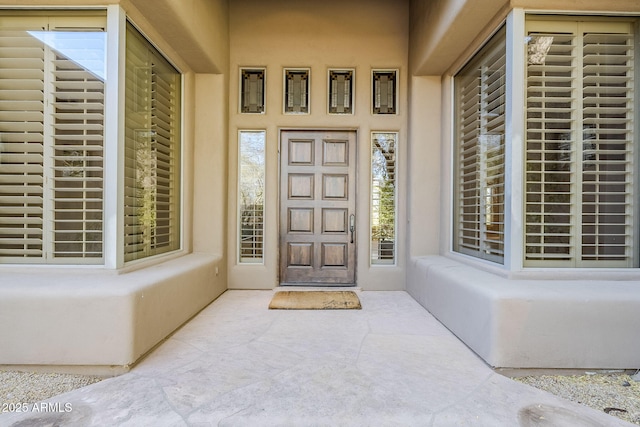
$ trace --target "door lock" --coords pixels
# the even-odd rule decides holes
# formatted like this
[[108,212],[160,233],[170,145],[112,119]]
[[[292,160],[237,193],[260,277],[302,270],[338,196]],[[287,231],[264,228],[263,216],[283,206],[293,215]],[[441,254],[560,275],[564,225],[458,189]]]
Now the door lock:
[[352,214],[350,216],[350,225],[351,241],[352,245],[354,242],[355,222],[355,216],[356,215]]

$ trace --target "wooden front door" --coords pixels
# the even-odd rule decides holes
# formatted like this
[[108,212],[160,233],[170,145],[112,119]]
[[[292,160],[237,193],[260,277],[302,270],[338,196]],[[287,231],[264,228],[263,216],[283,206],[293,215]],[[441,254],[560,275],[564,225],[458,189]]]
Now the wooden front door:
[[355,283],[355,273],[356,247],[355,243],[356,131],[283,131],[281,135],[280,237],[280,282],[284,284],[317,284],[338,285]]

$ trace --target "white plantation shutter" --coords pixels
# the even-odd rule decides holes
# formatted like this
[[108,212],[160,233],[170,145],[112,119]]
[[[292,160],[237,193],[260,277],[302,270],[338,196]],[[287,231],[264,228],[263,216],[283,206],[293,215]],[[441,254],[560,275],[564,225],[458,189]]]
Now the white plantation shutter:
[[[102,257],[103,162],[104,92],[104,77],[79,65],[75,56],[67,57],[70,52],[57,53],[51,51],[52,61],[51,71],[53,91],[52,95],[53,137],[54,143],[52,150],[53,221],[54,225],[53,250],[54,257]],[[90,57],[94,53],[104,52],[104,45],[101,39],[92,40],[86,38],[88,30],[65,31],[65,43],[80,44],[85,51],[81,55]]]
[[155,240],[153,244],[155,249],[167,247],[173,249],[177,248],[179,232],[179,193],[178,182],[179,160],[179,119],[180,105],[179,90],[180,78],[175,69],[165,62],[156,59],[153,69],[152,78],[152,90],[154,95],[152,105],[152,127],[155,136],[157,165],[156,221]]
[[[104,75],[96,76],[82,65],[85,58],[97,58],[98,63],[104,64],[104,17],[53,18],[5,16],[1,18],[0,43],[0,183],[0,258],[7,262],[100,262],[102,257],[103,101]],[[99,35],[93,38],[85,36],[89,32]],[[95,26],[86,27],[88,22],[95,22]],[[65,23],[62,29],[54,22]]]
[[568,260],[572,255],[572,228],[574,187],[572,166],[575,156],[571,142],[575,112],[572,95],[572,87],[575,81],[574,40],[570,34],[530,34],[529,57],[527,68],[527,128],[525,185],[526,189],[526,260],[538,259],[545,260]]
[[502,262],[504,255],[504,146],[506,54],[504,29],[497,33],[491,40],[455,78],[457,161],[457,216],[454,247],[457,251],[482,258]]
[[525,266],[590,266],[627,267],[632,265],[633,161],[634,126],[633,121],[633,38],[630,24],[615,22],[608,23],[584,22],[579,23],[533,21],[528,23],[527,107],[526,178],[526,225]]
[[582,106],[583,112],[582,219],[581,239],[582,261],[613,261],[628,265],[632,261],[633,195],[633,88],[633,39],[631,34],[601,34],[590,31],[583,34],[583,83]]
[[[11,23],[3,20],[0,32],[0,253],[1,259],[20,258],[43,258],[43,237],[44,229],[43,206],[43,195],[44,173],[43,164],[44,100],[42,95],[44,88],[44,49],[43,45],[14,23],[16,28],[12,28]],[[44,28],[30,27],[36,31]]]
[[129,24],[127,33],[126,78],[125,161],[125,260],[129,261],[178,249],[180,245],[180,182],[180,75],[142,35]]

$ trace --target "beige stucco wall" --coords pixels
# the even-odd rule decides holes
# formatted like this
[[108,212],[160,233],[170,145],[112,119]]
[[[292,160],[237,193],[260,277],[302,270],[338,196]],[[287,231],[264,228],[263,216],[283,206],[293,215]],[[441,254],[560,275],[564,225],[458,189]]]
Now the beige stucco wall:
[[[502,266],[451,252],[453,186],[452,182],[453,76],[506,18],[512,7],[521,7],[525,11],[545,13],[640,14],[640,3],[636,0],[611,1],[495,0],[437,0],[428,2],[412,1],[410,59],[412,73],[410,130],[411,134],[410,205],[410,256],[407,275],[407,291],[421,304],[489,364],[496,367],[523,368],[586,368],[590,369],[633,368],[638,365],[638,309],[640,302],[638,291],[638,268],[624,271],[565,269],[536,269],[507,271]],[[431,207],[419,183],[426,181],[439,182],[440,196],[433,194],[432,202],[439,217],[439,234],[434,236],[429,229],[415,223]],[[429,161],[429,153],[439,154],[438,171],[420,170],[420,165]],[[436,97],[440,93],[433,112],[423,98],[431,96]],[[437,249],[427,244],[430,235],[440,239]],[[523,10],[516,14],[521,20]]]
[[[110,12],[118,14],[118,3],[134,23],[183,73],[182,197],[183,249],[177,253],[132,264],[119,271],[101,267],[45,266],[32,267],[0,265],[0,323],[14,326],[0,331],[0,365],[26,366],[30,369],[44,365],[55,366],[54,370],[79,371],[108,374],[126,370],[162,340],[226,290],[225,223],[228,84],[226,74],[215,74],[228,69],[228,13],[226,0],[173,1],[169,0],[77,1],[58,0],[32,2],[3,2],[8,6],[68,7],[78,5],[101,7],[111,3]],[[106,135],[108,146],[118,145],[117,132]]]
[[447,230],[441,227],[441,206],[437,201],[441,200],[443,188],[441,180],[442,160],[442,152],[440,144],[442,133],[440,126],[442,116],[441,87],[441,80],[439,76],[412,76],[410,84],[410,122],[408,172],[408,202],[406,206],[408,214],[408,229],[407,238],[409,256],[421,256],[438,254],[440,241],[447,238]]
[[[266,2],[258,0],[230,1],[230,92],[228,240],[229,288],[272,288],[278,285],[278,158],[279,130],[283,128],[325,128],[356,129],[358,133],[358,174],[357,233],[358,237],[357,284],[364,289],[404,289],[405,246],[398,247],[398,265],[394,267],[369,267],[369,217],[370,131],[399,131],[399,187],[398,231],[400,242],[406,242],[406,191],[408,120],[408,1],[360,0],[346,2],[338,0],[323,1],[277,0]],[[267,131],[265,264],[261,265],[237,264],[237,133],[239,129],[261,129]],[[283,67],[311,67],[311,113],[307,115],[284,115],[282,111]],[[370,76],[372,68],[391,68],[399,70],[399,114],[392,116],[373,116],[370,111]],[[266,114],[238,114],[238,74],[241,66],[267,67]],[[356,68],[355,114],[339,116],[327,115],[327,73],[329,68]]]

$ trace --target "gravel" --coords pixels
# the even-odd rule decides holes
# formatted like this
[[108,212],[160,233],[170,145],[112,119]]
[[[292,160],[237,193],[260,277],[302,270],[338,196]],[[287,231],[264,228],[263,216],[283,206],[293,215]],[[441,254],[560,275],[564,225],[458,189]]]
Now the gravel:
[[629,375],[618,373],[587,373],[583,375],[567,376],[554,376],[550,375],[521,377],[513,379],[564,398],[590,407],[605,412],[628,422],[640,425],[640,382],[634,379],[637,375],[633,377]]
[[10,371],[0,371],[0,409],[8,405],[17,405],[30,404],[45,400],[57,395],[95,383],[105,378],[100,377],[83,375],[48,373],[18,372]]
[[[640,426],[640,379],[639,375],[632,376],[620,373],[587,373],[583,375],[569,376],[547,375],[512,378],[517,381],[546,391],[569,400],[603,411],[611,415]],[[0,407],[9,404],[30,404],[45,400],[60,394],[98,382],[104,378],[94,376],[50,373],[15,372],[0,371]]]

